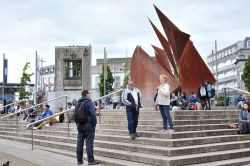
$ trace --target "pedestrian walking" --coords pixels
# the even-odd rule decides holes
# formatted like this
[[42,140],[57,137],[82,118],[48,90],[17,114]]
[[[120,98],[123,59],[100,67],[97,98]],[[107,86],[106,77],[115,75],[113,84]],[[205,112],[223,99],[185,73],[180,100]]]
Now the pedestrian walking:
[[139,109],[142,107],[141,102],[141,98],[142,96],[140,90],[134,86],[134,84],[132,80],[130,80],[127,87],[123,92],[122,97],[122,101],[126,107],[126,111],[128,124],[128,130],[131,138],[133,141],[136,137],[140,137],[139,136],[137,132],[137,129],[139,113]]

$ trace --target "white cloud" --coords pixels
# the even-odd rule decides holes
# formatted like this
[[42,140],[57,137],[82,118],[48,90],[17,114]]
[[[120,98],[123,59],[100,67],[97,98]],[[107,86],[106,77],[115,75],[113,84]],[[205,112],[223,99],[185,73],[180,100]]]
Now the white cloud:
[[[0,16],[1,20],[0,27],[0,54],[5,53],[9,60],[9,82],[19,82],[22,68],[28,58],[32,63],[32,70],[34,67],[35,51],[46,60],[45,65],[54,64],[54,47],[62,45],[86,45],[91,44],[93,49],[93,59],[103,57],[103,47],[107,47],[108,57],[118,57],[125,56],[127,48],[129,56],[132,56],[135,46],[140,44],[150,55],[154,55],[150,44],[155,44],[160,46],[159,42],[147,18],[149,17],[162,32],[163,31],[153,6],[154,2],[182,31],[191,34],[191,38],[201,55],[205,56],[210,53],[214,46],[214,40],[217,39],[219,48],[222,48],[244,38],[250,31],[250,22],[248,21],[250,1],[246,0],[222,0],[218,1],[214,0],[177,0],[173,1],[167,0],[139,0],[135,1],[131,0],[122,1],[110,0],[95,1],[91,0],[67,0],[63,1],[59,0],[14,0],[10,1],[4,0],[0,0],[1,4],[0,9],[1,11]],[[2,62],[0,62],[0,69],[2,69]],[[2,80],[2,75],[0,71],[0,80]]]

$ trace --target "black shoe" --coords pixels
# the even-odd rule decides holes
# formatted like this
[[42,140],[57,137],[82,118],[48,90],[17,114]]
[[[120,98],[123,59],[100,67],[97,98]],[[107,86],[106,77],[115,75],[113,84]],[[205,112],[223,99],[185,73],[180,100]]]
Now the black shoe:
[[94,160],[93,162],[89,162],[88,165],[95,165],[99,164],[99,161]]
[[79,162],[77,162],[77,165],[82,165],[83,163],[83,161]]

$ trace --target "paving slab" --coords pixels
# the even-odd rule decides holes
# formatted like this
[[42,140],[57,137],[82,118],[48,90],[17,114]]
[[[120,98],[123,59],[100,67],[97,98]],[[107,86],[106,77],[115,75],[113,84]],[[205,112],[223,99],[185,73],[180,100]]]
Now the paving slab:
[[[31,146],[27,144],[24,143],[0,139],[0,164],[4,163],[1,161],[11,161],[11,162],[10,166],[62,166],[73,166],[77,165],[76,158],[66,156],[53,153],[38,149],[31,150]],[[84,166],[87,166],[87,161],[84,161]]]
[[1,166],[5,164],[5,163],[9,161],[9,165],[12,166],[40,166],[34,163],[20,158],[7,153],[0,152],[0,164]]

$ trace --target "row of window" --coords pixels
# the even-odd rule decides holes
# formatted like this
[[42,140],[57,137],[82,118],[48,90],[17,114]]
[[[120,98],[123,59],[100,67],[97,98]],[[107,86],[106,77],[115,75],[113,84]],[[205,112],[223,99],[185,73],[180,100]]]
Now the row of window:
[[[231,47],[231,48],[221,51],[218,53],[217,54],[217,59],[219,59],[231,54],[235,53],[237,51],[237,47]],[[216,60],[215,54],[214,56],[208,58],[208,61],[209,63]],[[247,46],[245,47],[250,48],[250,40],[247,41]]]
[[234,81],[232,82],[221,84],[218,85],[218,90],[221,90],[226,87],[237,87],[237,81]]
[[[233,65],[234,64],[234,60],[230,59],[231,60],[227,60],[224,64],[223,62],[218,64],[218,67],[217,65],[218,69],[219,69],[223,68],[227,66]],[[216,65],[214,65],[210,67],[213,69],[211,70],[216,71]]]
[[45,74],[52,73],[55,71],[54,67],[52,68],[49,69],[49,68],[41,70],[41,74]]
[[221,79],[229,77],[236,76],[237,75],[237,71],[235,70],[231,70],[233,71],[227,71],[229,72],[222,73],[218,75],[218,79]]
[[43,84],[54,84],[55,80],[55,77],[50,77],[46,78],[43,78]]
[[[235,53],[237,49],[236,47],[231,47],[233,48],[230,48],[221,52],[217,53],[217,59],[219,59],[231,54]],[[208,62],[211,62],[216,60],[216,56],[215,55],[213,56],[208,58]]]

